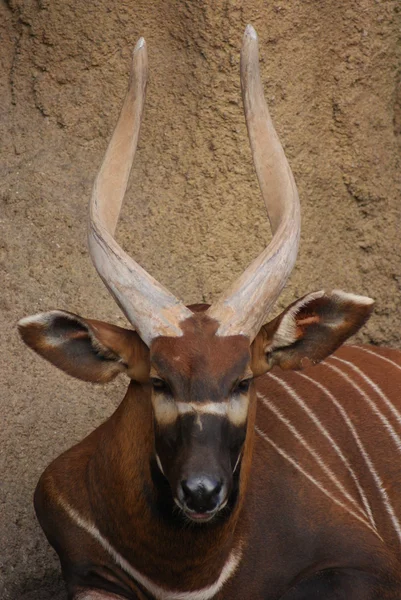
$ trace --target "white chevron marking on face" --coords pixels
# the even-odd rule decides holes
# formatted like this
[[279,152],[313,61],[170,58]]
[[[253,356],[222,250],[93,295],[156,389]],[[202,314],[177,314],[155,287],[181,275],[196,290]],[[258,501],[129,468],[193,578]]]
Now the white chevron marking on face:
[[176,405],[180,415],[191,413],[197,415],[200,422],[200,417],[204,415],[213,415],[226,418],[235,426],[240,426],[245,424],[248,413],[249,402],[248,397],[244,394],[240,394],[231,398],[227,401],[217,402],[177,402]]
[[207,402],[203,403],[189,402],[176,402],[177,409],[179,414],[195,413],[200,414],[206,414],[227,417],[228,406],[226,402]]
[[234,395],[228,400],[217,402],[177,402],[169,396],[162,394],[157,394],[152,397],[152,402],[155,418],[159,425],[166,426],[174,424],[179,415],[191,414],[196,415],[199,426],[202,430],[201,416],[206,415],[212,415],[228,419],[234,426],[241,426],[245,424],[247,419],[249,404],[249,397],[245,394]]

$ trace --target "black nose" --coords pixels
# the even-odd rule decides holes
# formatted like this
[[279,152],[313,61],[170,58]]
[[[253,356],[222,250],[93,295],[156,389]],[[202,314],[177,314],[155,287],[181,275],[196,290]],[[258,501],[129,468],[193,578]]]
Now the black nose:
[[197,476],[181,481],[182,499],[185,506],[190,510],[199,513],[206,513],[215,510],[220,504],[222,500],[222,490],[223,486],[222,481],[217,481],[207,476]]

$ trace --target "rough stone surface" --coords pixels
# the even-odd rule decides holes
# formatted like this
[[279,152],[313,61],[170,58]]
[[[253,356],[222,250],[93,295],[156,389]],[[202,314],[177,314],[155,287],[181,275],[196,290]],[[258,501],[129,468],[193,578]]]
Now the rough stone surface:
[[160,281],[187,302],[211,300],[257,255],[269,238],[268,224],[253,170],[240,99],[239,82],[239,50],[245,24],[251,22],[259,32],[264,88],[276,126],[295,174],[302,202],[303,230],[299,261],[278,308],[307,292],[327,286],[369,295],[378,300],[375,315],[357,338],[361,341],[400,347],[400,190],[401,90],[399,64],[400,5],[397,0],[261,0],[243,1],[139,0],[124,2],[105,0],[0,0],[0,86],[1,184],[0,193],[1,363],[0,494],[0,597],[6,600],[65,599],[56,559],[35,521],[31,499],[37,478],[51,459],[80,439],[110,414],[123,394],[124,381],[101,388],[69,379],[25,348],[18,338],[15,325],[20,317],[56,307],[118,323],[125,322],[92,268],[86,247],[86,213],[92,182],[117,116],[127,82],[131,50],[140,35],[146,36],[149,51],[150,77],[144,125],[129,190],[118,231],[119,242]]

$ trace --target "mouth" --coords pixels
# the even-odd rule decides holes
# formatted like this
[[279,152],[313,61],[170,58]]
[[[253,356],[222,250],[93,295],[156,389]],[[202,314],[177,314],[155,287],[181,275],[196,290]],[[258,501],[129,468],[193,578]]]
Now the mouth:
[[209,522],[225,507],[227,503],[227,499],[219,506],[212,511],[202,512],[197,512],[192,510],[187,507],[182,505],[178,500],[179,499],[174,498],[174,501],[186,518],[193,522],[200,523],[205,523]]
[[218,510],[212,511],[214,512],[202,513],[197,513],[186,509],[182,511],[184,512],[184,513],[187,518],[194,522],[201,523],[205,523],[211,521],[214,517],[217,514]]

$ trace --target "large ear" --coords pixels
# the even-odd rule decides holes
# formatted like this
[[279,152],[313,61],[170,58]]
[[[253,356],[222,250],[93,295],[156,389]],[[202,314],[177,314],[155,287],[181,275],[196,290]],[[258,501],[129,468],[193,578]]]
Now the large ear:
[[349,337],[355,333],[368,319],[373,309],[374,301],[367,297],[347,293],[337,290],[330,292],[320,291],[309,294],[295,302],[272,321],[263,326],[252,345],[252,368],[255,375],[261,375],[276,365],[284,369],[301,369],[312,363],[318,363],[332,353]]
[[141,381],[147,379],[149,374],[149,351],[136,332],[99,321],[86,319],[65,311],[54,310],[21,319],[18,324],[19,332],[24,342],[40,355],[53,364],[70,375],[86,381],[104,383],[110,381],[120,373],[125,373],[133,379]]

